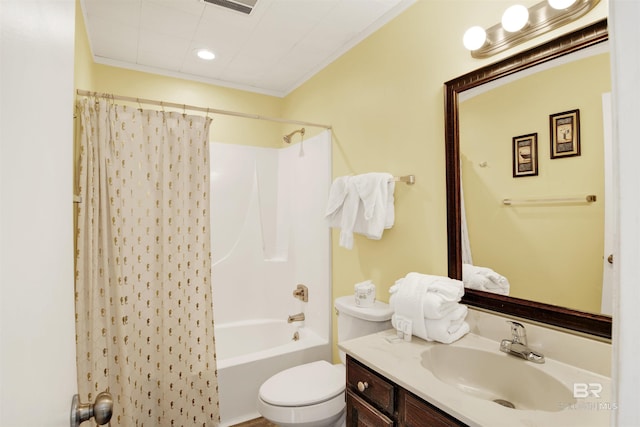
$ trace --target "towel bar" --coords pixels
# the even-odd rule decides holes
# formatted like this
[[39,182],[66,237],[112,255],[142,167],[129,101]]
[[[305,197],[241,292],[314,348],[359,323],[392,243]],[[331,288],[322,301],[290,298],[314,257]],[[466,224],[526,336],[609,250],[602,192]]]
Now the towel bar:
[[505,205],[522,204],[540,204],[563,203],[592,203],[597,201],[597,195],[587,195],[585,196],[571,197],[549,198],[516,199],[512,199],[506,198],[501,202]]
[[399,182],[404,182],[408,185],[412,185],[415,184],[415,175],[407,175],[405,176],[397,176],[399,177],[394,176],[394,181]]

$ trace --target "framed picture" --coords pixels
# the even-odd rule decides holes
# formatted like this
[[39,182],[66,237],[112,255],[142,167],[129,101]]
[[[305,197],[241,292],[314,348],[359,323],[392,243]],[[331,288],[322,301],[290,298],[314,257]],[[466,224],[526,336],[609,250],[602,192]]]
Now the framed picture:
[[550,155],[551,159],[576,156],[580,156],[580,134],[579,109],[569,111],[550,115]]
[[534,176],[538,175],[538,133],[533,133],[531,134],[514,137],[512,145],[513,149],[513,177]]

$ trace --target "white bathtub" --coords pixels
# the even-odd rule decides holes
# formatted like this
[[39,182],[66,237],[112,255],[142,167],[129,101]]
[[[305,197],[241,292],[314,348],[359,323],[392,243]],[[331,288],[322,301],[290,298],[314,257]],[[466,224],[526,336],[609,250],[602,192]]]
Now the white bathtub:
[[[263,382],[274,374],[290,367],[322,359],[331,361],[331,351],[329,342],[305,327],[299,327],[296,323],[290,324],[283,320],[263,319],[252,319],[252,320],[215,325],[215,331],[218,377],[221,423],[222,427],[233,425],[260,416],[257,410],[258,389]],[[299,340],[293,341],[293,335],[298,330]]]

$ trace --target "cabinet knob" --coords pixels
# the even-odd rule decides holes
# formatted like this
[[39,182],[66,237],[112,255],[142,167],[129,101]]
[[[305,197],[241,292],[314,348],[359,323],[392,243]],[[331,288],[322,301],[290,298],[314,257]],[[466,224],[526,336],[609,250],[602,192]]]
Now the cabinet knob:
[[360,381],[357,383],[357,387],[360,392],[364,392],[369,386],[367,382],[364,382]]

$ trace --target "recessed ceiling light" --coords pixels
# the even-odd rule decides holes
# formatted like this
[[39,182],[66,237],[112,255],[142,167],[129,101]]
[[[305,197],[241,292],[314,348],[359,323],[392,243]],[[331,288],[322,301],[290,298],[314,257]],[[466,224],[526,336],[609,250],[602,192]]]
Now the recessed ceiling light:
[[215,59],[215,54],[211,51],[207,49],[199,49],[197,50],[196,51],[196,55],[201,59],[209,61]]

